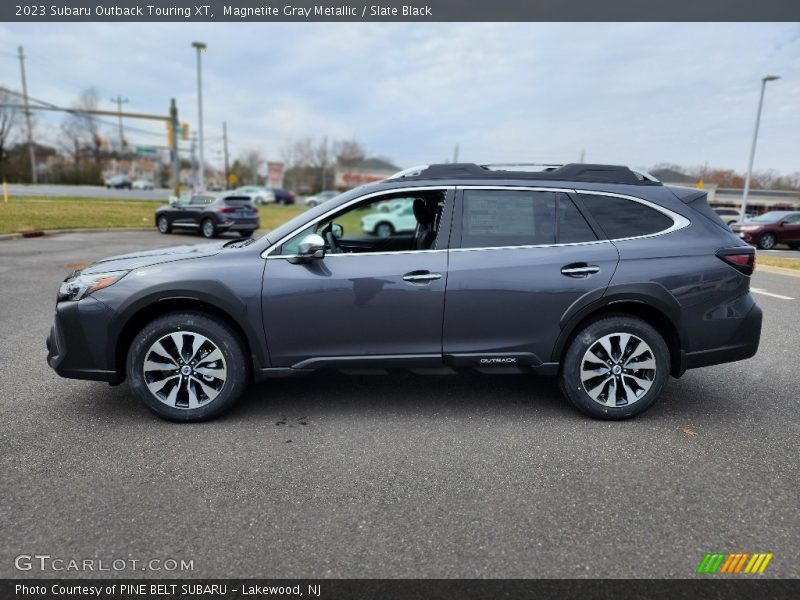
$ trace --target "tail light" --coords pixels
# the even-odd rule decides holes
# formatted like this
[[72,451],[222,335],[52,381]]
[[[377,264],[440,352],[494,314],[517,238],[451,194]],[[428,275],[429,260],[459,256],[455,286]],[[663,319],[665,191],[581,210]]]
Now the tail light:
[[223,213],[233,213],[237,210],[236,209],[232,207],[220,207],[219,209],[218,207],[218,212]]
[[756,253],[754,249],[750,247],[737,247],[735,248],[727,248],[718,250],[715,254],[719,258],[740,272],[746,275],[751,275],[754,271],[756,263]]

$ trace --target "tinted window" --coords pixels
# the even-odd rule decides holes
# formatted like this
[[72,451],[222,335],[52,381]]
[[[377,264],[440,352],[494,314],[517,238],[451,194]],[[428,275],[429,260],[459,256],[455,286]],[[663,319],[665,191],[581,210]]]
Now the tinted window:
[[585,205],[610,240],[653,234],[667,229],[673,225],[672,219],[661,213],[641,203],[612,196],[592,195],[581,195]]
[[564,194],[559,194],[557,214],[558,214],[558,243],[575,243],[595,241],[597,238],[593,231],[570,198]]
[[466,248],[552,244],[555,240],[555,193],[545,192],[483,190],[465,190],[464,195],[461,247]]

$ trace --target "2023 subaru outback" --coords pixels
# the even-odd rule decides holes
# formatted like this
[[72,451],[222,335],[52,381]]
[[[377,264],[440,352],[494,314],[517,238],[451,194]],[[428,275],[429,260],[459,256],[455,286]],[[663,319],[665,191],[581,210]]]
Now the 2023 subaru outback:
[[[531,373],[558,376],[565,396],[577,409],[594,418],[623,419],[643,412],[659,398],[670,376],[680,377],[686,369],[745,359],[757,352],[762,315],[748,289],[756,252],[733,234],[707,205],[704,191],[669,187],[625,167],[579,164],[535,172],[503,171],[470,164],[424,166],[347,192],[290,220],[261,238],[164,249],[107,258],[67,277],[58,294],[55,322],[47,341],[49,363],[61,376],[121,383],[126,377],[134,394],[158,416],[177,421],[208,420],[229,408],[252,381],[300,374],[319,369],[365,370],[408,369],[422,373],[456,373],[465,368],[497,373]],[[417,227],[384,235],[363,232],[362,220],[396,199],[412,204]]]

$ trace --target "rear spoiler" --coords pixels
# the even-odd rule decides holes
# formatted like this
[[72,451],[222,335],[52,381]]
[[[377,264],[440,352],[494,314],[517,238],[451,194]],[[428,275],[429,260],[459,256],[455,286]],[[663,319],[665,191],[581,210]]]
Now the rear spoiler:
[[706,192],[695,188],[679,187],[671,187],[667,188],[679,199],[688,206],[701,214],[713,223],[721,227],[727,231],[731,231],[725,223],[713,209],[708,205]]

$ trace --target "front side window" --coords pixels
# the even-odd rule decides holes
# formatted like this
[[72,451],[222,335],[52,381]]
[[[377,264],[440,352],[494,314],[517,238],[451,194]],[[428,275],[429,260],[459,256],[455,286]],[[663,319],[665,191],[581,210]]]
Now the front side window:
[[555,243],[555,193],[520,190],[475,190],[469,189],[464,191],[463,199],[461,248],[479,248],[551,244]]
[[446,196],[444,191],[401,192],[377,196],[355,204],[326,217],[318,223],[304,229],[282,244],[279,255],[295,255],[303,238],[312,233],[322,236],[326,243],[326,253],[344,253],[348,254],[370,252],[417,251],[436,249]]
[[664,214],[639,202],[614,196],[587,194],[581,194],[584,205],[609,239],[619,239],[643,236],[658,233],[670,228],[674,223],[672,219]]

